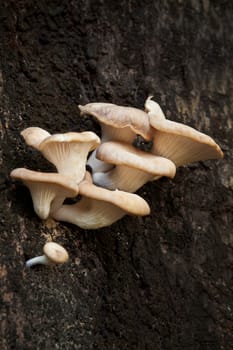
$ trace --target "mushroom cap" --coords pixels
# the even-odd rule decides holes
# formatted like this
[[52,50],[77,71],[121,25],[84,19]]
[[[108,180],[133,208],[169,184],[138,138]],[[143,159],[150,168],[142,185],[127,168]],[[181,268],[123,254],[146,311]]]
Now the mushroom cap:
[[69,191],[72,196],[76,196],[78,193],[78,186],[76,182],[70,177],[56,173],[46,173],[34,171],[24,168],[16,168],[9,174],[12,178],[20,180],[24,182],[41,183],[53,184],[65,189]]
[[90,151],[94,149],[100,144],[100,140],[98,136],[93,132],[89,131],[84,131],[86,132],[70,132],[62,134],[57,134],[51,135],[42,141],[43,142],[39,145],[39,149],[42,151],[44,150],[46,146],[51,145],[57,143],[90,143]]
[[148,114],[149,115],[153,115],[154,118],[161,120],[165,119],[165,116],[159,104],[152,100],[153,96],[148,96],[148,97],[145,102],[144,107],[145,105],[145,109]]
[[192,162],[210,159],[221,159],[223,156],[223,152],[215,141],[210,137],[200,132],[189,126],[176,122],[165,119],[164,120],[156,118],[154,115],[149,115],[151,125],[154,129],[154,142],[152,152],[172,160],[177,166],[186,164]]
[[59,173],[66,175],[71,176],[76,179],[77,182],[80,182],[83,178],[85,174],[85,169],[87,157],[89,152],[96,148],[100,143],[100,139],[95,133],[90,131],[84,132],[70,132],[63,134],[55,134],[48,137],[39,144],[38,148],[42,153],[49,161],[55,165]]
[[174,163],[170,160],[163,157],[154,155],[137,149],[130,145],[125,143],[115,142],[106,142],[100,145],[97,150],[96,153],[97,158],[107,163],[118,165],[122,165],[146,172],[151,174],[155,176],[166,176],[172,178],[175,176],[176,171],[176,167]]
[[87,172],[84,180],[80,184],[80,193],[82,196],[80,201],[72,205],[64,205],[52,214],[56,220],[69,222],[85,229],[95,229],[108,226],[120,219],[126,214],[135,215],[148,215],[150,212],[150,208],[146,201],[138,195],[116,190],[112,191],[96,186],[92,182],[91,174]]
[[39,127],[31,127],[24,129],[21,133],[21,134],[25,141],[27,145],[31,146],[37,149],[38,149],[39,144],[45,139],[50,136],[51,136],[51,134],[45,130]]
[[87,174],[85,179],[79,184],[79,194],[92,199],[93,199],[102,201],[113,204],[117,207],[121,208],[123,210],[127,213],[133,215],[141,215],[139,216],[149,215],[150,211],[150,208],[146,201],[143,198],[136,194],[129,193],[124,191],[116,190],[112,191],[95,185],[92,182],[90,174]]
[[65,248],[58,244],[54,242],[49,242],[44,245],[43,251],[47,258],[53,263],[58,264],[62,264],[68,261],[69,257],[68,253]]
[[78,185],[75,180],[67,176],[61,174],[53,173],[46,173],[38,172],[30,170],[23,168],[17,168],[12,171],[10,175],[12,178],[20,180],[29,188],[32,197],[34,209],[38,216],[43,219],[47,218],[52,210],[57,210],[61,206],[63,202],[66,197],[74,197],[78,195],[79,189]]
[[131,107],[119,106],[114,104],[108,103],[97,103],[90,103],[83,106],[79,105],[81,111],[81,115],[87,114],[93,116],[101,123],[117,128],[124,128],[129,127],[135,134],[139,134],[146,140],[151,140],[151,131],[150,127],[147,113],[139,109]]

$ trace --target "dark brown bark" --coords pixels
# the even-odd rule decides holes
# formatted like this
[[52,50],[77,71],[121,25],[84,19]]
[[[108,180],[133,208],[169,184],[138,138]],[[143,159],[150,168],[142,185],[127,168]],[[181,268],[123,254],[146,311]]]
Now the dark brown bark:
[[[233,179],[232,175],[233,37],[233,10],[231,2],[202,0],[191,1],[96,1],[5,1],[1,0],[0,115],[0,199],[0,280],[1,286],[0,339],[1,349],[115,349],[119,350],[190,349],[233,349],[232,261],[233,233],[232,229]],[[225,154],[224,160],[198,163],[178,169],[176,177],[171,181],[164,179],[146,185],[138,192],[151,204],[152,214],[145,218],[126,217],[110,227],[94,231],[86,231],[64,223],[49,227],[38,219],[33,211],[30,196],[26,188],[10,181],[9,174],[13,168],[24,166],[36,170],[48,170],[50,166],[38,153],[26,147],[19,132],[28,126],[39,126],[53,133],[74,130],[98,130],[98,126],[90,119],[81,119],[76,105],[94,101],[106,101],[143,108],[144,100],[152,93],[169,119],[182,122],[210,135],[220,144]],[[41,253],[44,242],[50,238],[63,244],[70,253],[70,264],[54,268],[38,267],[25,272],[24,265],[26,259]]]

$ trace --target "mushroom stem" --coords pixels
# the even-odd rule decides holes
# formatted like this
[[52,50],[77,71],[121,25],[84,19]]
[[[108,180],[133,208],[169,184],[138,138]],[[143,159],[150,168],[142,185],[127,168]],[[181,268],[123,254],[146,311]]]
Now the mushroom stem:
[[110,164],[100,160],[97,158],[96,157],[96,151],[95,149],[89,157],[87,163],[91,168],[93,172],[105,172],[113,168],[113,165]]
[[49,265],[58,264],[62,264],[68,261],[69,257],[68,253],[65,248],[58,244],[58,243],[53,242],[49,242],[44,245],[43,249],[44,255],[38,256],[30,259],[26,261],[26,267],[29,268],[37,264]]
[[27,268],[29,268],[33,266],[38,264],[49,265],[51,264],[50,260],[48,259],[46,255],[40,255],[42,256],[38,256],[30,259],[26,261],[26,264],[25,264]]
[[146,183],[150,181],[155,180],[155,176],[154,175],[141,170],[136,169],[120,165],[122,166],[117,166],[113,169],[109,171],[104,173],[102,172],[98,172],[93,174],[93,182],[98,186],[112,190],[118,189],[124,191],[131,192],[131,193],[135,192]]

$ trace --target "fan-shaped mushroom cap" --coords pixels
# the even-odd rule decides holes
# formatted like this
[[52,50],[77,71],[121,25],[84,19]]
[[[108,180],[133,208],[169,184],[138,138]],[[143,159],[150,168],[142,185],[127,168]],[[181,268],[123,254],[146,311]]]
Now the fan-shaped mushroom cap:
[[68,261],[69,257],[67,250],[63,247],[57,243],[53,242],[49,242],[44,245],[43,250],[44,253],[50,262],[56,264],[62,264]]
[[[102,135],[101,136],[102,142],[111,141],[121,141],[126,142],[132,144],[136,136],[136,135],[140,135],[146,140],[150,140],[152,137],[151,130],[147,113],[137,108],[120,106],[114,104],[108,103],[90,103],[83,106],[79,105],[81,111],[81,115],[87,114],[93,116],[97,119],[101,126]],[[110,169],[109,165],[101,161],[96,158],[96,150],[91,155],[89,159],[87,164],[90,165],[94,172],[104,172]]]
[[223,153],[220,148],[212,138],[198,131],[193,128],[180,123],[175,122],[165,119],[164,120],[156,118],[153,114],[149,115],[151,125],[154,129],[152,153],[165,157],[171,160],[178,166],[197,161],[203,161],[209,159],[220,159],[223,157]]
[[21,180],[29,189],[32,197],[34,209],[38,216],[42,219],[46,219],[49,215],[53,211],[58,209],[62,204],[65,198],[69,197],[74,197],[78,195],[79,188],[75,180],[62,174],[37,172],[23,168],[17,168],[12,171],[10,175],[13,179]]
[[139,215],[141,216],[150,214],[150,209],[145,200],[138,195],[116,190],[112,191],[96,186],[91,182],[90,176],[87,176],[85,180],[80,183],[80,194],[83,196],[79,202],[73,205],[64,205],[52,214],[55,219],[72,223],[82,228],[89,229],[95,229],[111,225],[114,222],[118,220],[127,214],[134,215]]
[[78,183],[84,178],[85,174],[86,162],[88,153],[94,149],[100,144],[100,140],[98,136],[93,132],[88,131],[79,133],[73,132],[62,134],[55,134],[47,138],[39,144],[38,148],[42,153],[49,161],[55,165],[59,173],[73,177]]
[[21,133],[27,145],[31,146],[37,149],[38,149],[39,144],[46,138],[50,136],[51,136],[51,134],[45,130],[39,127],[31,127],[24,129]]
[[166,119],[160,107],[156,102],[152,100],[152,96],[149,96],[145,102],[145,108],[148,113],[150,124],[153,130],[153,142],[152,153],[171,159],[177,166],[184,165],[192,162],[210,159],[219,159],[223,157],[223,153],[220,148],[212,138],[192,128],[181,123],[171,121]]
[[[120,106],[110,103],[95,102],[93,103],[89,103],[84,106],[79,106],[81,111],[81,115],[87,114],[92,116],[96,118],[99,122],[101,126],[102,136],[101,135],[102,142],[111,141],[121,141],[126,142],[132,144],[136,136],[136,135],[140,135],[146,140],[151,140],[152,136],[147,113],[137,108]],[[108,171],[111,167],[105,163],[101,161],[96,158],[96,150],[91,155],[89,159],[87,164],[90,165],[94,172],[103,172]]]
[[102,130],[102,138],[105,142],[109,140],[122,141],[132,143],[134,138],[137,134],[142,136],[146,140],[151,140],[151,132],[147,113],[137,108],[120,106],[114,104],[108,103],[89,103],[84,106],[78,105],[81,111],[81,115],[87,114],[93,116],[100,122]]
[[176,172],[176,168],[173,162],[165,158],[158,156],[136,149],[132,146],[124,143],[114,142],[108,142],[101,144],[97,150],[97,158],[105,162],[116,165],[113,169],[105,173],[93,173],[93,180],[96,185],[111,189],[119,189],[130,192],[134,192],[146,183],[146,182],[157,179],[162,176],[165,176],[173,178]]

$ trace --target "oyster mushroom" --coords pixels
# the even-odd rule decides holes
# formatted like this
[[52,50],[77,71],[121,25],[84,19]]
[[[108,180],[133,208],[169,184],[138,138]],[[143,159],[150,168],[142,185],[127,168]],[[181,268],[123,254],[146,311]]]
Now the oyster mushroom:
[[97,154],[97,158],[107,163],[113,164],[114,168],[104,173],[102,172],[97,172],[93,174],[93,180],[96,185],[107,188],[112,190],[117,188],[124,191],[131,192],[135,192],[147,182],[150,181],[155,180],[163,176],[166,176],[172,178],[175,176],[176,170],[175,164],[171,161],[163,157],[158,156],[139,150],[128,144],[117,142],[105,142],[98,147]]
[[21,132],[21,134],[24,138],[26,143],[38,150],[43,154],[45,158],[55,165],[59,173],[76,178],[77,182],[81,181],[85,175],[87,157],[89,152],[95,149],[100,143],[99,137],[93,132],[88,131],[86,132],[70,132],[62,134],[56,134],[52,135],[42,128],[36,127],[29,127]]
[[29,268],[35,265],[40,264],[47,265],[58,264],[62,264],[67,262],[69,258],[68,251],[67,253],[66,249],[57,243],[53,242],[49,242],[44,245],[43,250],[44,254],[43,255],[32,258],[26,261],[26,267]]
[[61,207],[63,203],[65,198],[72,198],[78,195],[79,189],[78,185],[75,180],[67,176],[61,174],[53,173],[46,173],[38,172],[30,170],[23,168],[17,168],[12,171],[10,175],[13,179],[20,180],[29,188],[32,198],[34,209],[37,215],[42,219],[47,219],[50,214],[51,213]]
[[145,106],[149,116],[150,124],[153,130],[153,142],[152,153],[158,155],[162,156],[171,160],[175,163],[177,167],[183,165],[193,162],[211,159],[220,159],[223,157],[223,153],[217,143],[210,137],[200,132],[189,126],[184,125],[184,124],[172,121],[166,119],[158,105],[149,97],[146,102]]
[[[81,115],[90,115],[96,118],[100,124],[101,128],[101,136],[102,142],[111,141],[122,141],[131,144],[133,144],[135,138],[138,134],[147,141],[150,141],[152,137],[151,130],[147,113],[137,108],[120,106],[114,104],[108,103],[90,103],[83,106],[79,105],[81,111]],[[88,165],[90,165],[94,172],[99,171],[104,171],[109,170],[109,166],[100,161],[95,158],[96,152],[94,151],[88,160]]]
[[87,157],[89,152],[96,148],[100,143],[100,139],[96,134],[92,132],[87,131],[78,133],[74,132],[70,132],[63,134],[55,134],[50,136],[45,139],[38,145],[38,149],[44,156],[48,160],[55,165],[59,173],[72,177],[76,180],[77,184],[84,178],[86,169],[86,163]]
[[144,199],[137,195],[117,190],[112,191],[96,186],[92,182],[91,177],[89,173],[87,173],[85,179],[79,185],[79,193],[82,196],[80,201],[72,205],[64,205],[59,209],[53,213],[53,218],[59,221],[63,221],[71,223],[85,229],[96,229],[110,225],[120,219],[126,214],[133,215],[138,215],[142,216],[150,214],[150,208]]

